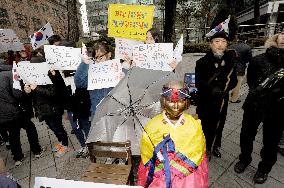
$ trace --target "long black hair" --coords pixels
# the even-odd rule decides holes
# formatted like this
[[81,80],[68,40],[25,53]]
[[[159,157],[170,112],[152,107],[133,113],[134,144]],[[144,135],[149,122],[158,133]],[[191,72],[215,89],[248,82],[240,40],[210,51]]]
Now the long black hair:
[[148,30],[147,33],[150,32],[156,44],[157,43],[162,42],[161,36],[161,32],[157,29],[156,28],[152,28]]

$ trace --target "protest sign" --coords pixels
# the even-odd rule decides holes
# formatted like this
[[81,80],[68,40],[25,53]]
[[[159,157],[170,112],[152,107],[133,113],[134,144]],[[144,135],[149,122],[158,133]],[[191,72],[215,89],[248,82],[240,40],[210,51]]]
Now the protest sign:
[[176,59],[176,63],[178,63],[182,61],[183,47],[183,34],[181,34],[181,37],[176,46],[173,53],[173,57]]
[[88,80],[88,90],[91,90],[105,88],[114,87],[119,83],[122,71],[122,66],[120,62],[120,59],[113,59],[115,60],[111,60],[99,63],[92,63],[89,65]]
[[62,46],[49,45],[45,45],[44,48],[45,55],[46,61],[50,67],[55,69],[58,70],[76,70],[79,65],[81,62],[81,49],[79,48],[66,47]]
[[47,39],[53,35],[53,31],[51,26],[50,23],[48,23],[38,31],[32,35],[30,36],[31,40],[31,43],[34,50],[47,43],[48,43]]
[[17,71],[24,83],[29,84],[43,85],[52,84],[52,83],[48,75],[49,68],[47,63],[46,62],[40,63],[33,63],[19,62],[17,65]]
[[126,56],[132,59],[132,55],[133,49],[134,46],[139,44],[143,44],[143,42],[141,41],[127,39],[119,38],[115,38],[116,47],[115,48],[115,58],[118,59],[124,59],[125,57]]
[[158,70],[168,71],[172,71],[172,69],[169,64],[170,62],[173,58],[173,43],[157,43],[155,44],[143,44],[134,46],[133,51],[133,63],[138,67],[149,69]]
[[35,183],[34,188],[61,188],[65,187],[72,188],[79,188],[77,187],[84,188],[143,188],[140,186],[136,186],[118,185],[110,184],[98,183],[88,182],[69,180],[61,179],[42,177],[35,177]]
[[154,12],[154,6],[134,5],[112,4],[109,5],[108,14],[108,36],[111,37],[125,38],[144,41],[146,38],[146,32],[150,29],[152,28]]
[[23,44],[21,43],[19,39],[16,35],[14,31],[10,29],[0,29],[0,53],[4,52],[8,52],[8,50],[19,51],[24,50]]
[[13,80],[13,88],[16,89],[21,90],[21,84],[20,86],[19,76],[17,70],[17,66],[15,62],[14,61],[12,70]]
[[140,4],[145,5],[153,4],[153,0],[139,0]]

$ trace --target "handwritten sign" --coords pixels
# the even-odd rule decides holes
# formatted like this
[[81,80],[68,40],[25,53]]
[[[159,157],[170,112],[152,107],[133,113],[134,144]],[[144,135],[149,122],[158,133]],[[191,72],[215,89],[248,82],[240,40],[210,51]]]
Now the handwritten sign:
[[17,66],[15,62],[14,61],[12,70],[13,80],[13,88],[16,89],[21,90],[21,84],[20,86],[19,76],[17,70]]
[[146,37],[146,32],[150,29],[152,28],[154,13],[154,6],[134,5],[112,4],[109,5],[108,14],[108,33],[109,37],[127,38],[129,39],[140,40],[145,41]]
[[42,27],[39,31],[35,32],[34,34],[30,36],[31,40],[32,46],[34,50],[47,43],[48,43],[47,39],[53,35],[53,31],[50,23],[47,23],[46,25]]
[[136,66],[143,68],[156,70],[171,71],[173,69],[169,66],[169,62],[172,60],[173,56],[173,43],[157,43],[155,44],[143,44],[134,46],[133,51],[133,61]]
[[122,67],[119,59],[113,59],[115,60],[111,60],[99,63],[92,63],[89,65],[88,80],[88,90],[91,90],[104,88],[115,87],[118,83],[120,80],[121,75],[122,71]]
[[146,5],[153,4],[153,0],[139,0],[140,4]]
[[70,180],[58,179],[54,178],[40,177],[35,177],[35,183],[34,188],[61,188],[65,187],[72,188],[79,188],[77,187],[84,188],[143,188],[140,186],[135,186],[119,185],[109,184],[99,183],[87,182]]
[[52,83],[48,75],[49,68],[47,63],[46,62],[40,63],[33,63],[19,62],[17,65],[17,71],[19,74],[24,83],[31,84],[35,83],[35,84],[39,85],[43,85],[52,84]]
[[51,67],[57,70],[76,70],[79,65],[81,62],[81,49],[79,48],[66,47],[62,46],[49,45],[45,45],[44,48],[46,61],[50,67]]
[[124,59],[127,55],[131,60],[133,55],[132,56],[133,48],[134,46],[139,44],[143,44],[143,42],[141,41],[127,39],[119,38],[115,38],[116,47],[115,48],[115,58],[120,59]]
[[24,50],[23,44],[21,43],[19,39],[16,35],[14,31],[15,30],[7,29],[0,29],[0,53],[4,52],[8,52],[8,50],[19,51]]

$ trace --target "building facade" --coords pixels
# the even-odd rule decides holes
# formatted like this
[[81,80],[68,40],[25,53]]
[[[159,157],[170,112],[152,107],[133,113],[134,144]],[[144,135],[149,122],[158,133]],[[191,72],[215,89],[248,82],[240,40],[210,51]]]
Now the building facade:
[[[0,29],[14,29],[17,35],[21,39],[27,39],[32,34],[43,26],[48,22],[50,22],[52,26],[54,34],[60,35],[61,37],[66,38],[68,33],[68,23],[67,4],[67,0],[0,0]],[[81,15],[79,10],[80,6],[78,1],[78,22],[80,33],[82,33]]]

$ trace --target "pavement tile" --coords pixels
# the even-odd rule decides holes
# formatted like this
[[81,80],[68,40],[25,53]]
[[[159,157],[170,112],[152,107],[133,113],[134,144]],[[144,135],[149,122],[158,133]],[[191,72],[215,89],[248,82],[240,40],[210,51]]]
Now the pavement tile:
[[231,166],[233,162],[238,158],[236,157],[235,157],[226,152],[227,151],[222,150],[222,147],[220,151],[222,155],[222,156],[223,157],[219,158],[212,156],[212,158],[210,162],[212,161],[213,162],[221,166],[226,169],[230,167],[228,166]]
[[218,184],[222,187],[227,188],[249,188],[253,187],[252,185],[244,181],[236,175],[231,173],[232,172],[227,171],[215,182]]
[[215,162],[214,161],[210,161],[208,165],[208,184],[209,186],[219,178],[223,172],[225,172],[226,169],[221,166]]
[[226,151],[226,152],[235,157],[238,157],[240,153],[240,146],[237,144],[227,139],[224,139],[222,145],[222,150]]

